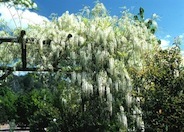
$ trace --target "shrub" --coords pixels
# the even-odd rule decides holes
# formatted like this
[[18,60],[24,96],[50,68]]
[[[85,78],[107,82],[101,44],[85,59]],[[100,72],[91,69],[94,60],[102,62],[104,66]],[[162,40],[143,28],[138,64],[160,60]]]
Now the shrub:
[[169,49],[163,50],[161,49],[150,58],[148,57],[145,61],[145,65],[142,70],[137,71],[135,68],[130,68],[130,70],[134,79],[134,89],[136,93],[140,90],[139,94],[135,94],[142,99],[141,106],[143,110],[143,118],[145,122],[146,131],[182,131],[184,128],[184,108],[182,104],[184,103],[184,96],[183,92],[184,88],[183,89],[184,83],[184,73],[183,66],[181,62],[180,48],[177,45]]
[[0,116],[1,114],[0,119],[0,123],[8,123],[10,121],[15,119],[16,117],[16,109],[15,105],[14,105],[17,98],[17,94],[9,88],[7,87],[2,87],[4,88],[0,88]]

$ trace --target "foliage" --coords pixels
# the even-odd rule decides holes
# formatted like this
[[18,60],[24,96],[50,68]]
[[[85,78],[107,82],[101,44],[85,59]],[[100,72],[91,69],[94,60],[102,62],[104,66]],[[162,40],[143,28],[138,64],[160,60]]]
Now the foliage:
[[[145,64],[145,53],[147,58],[152,58],[158,48],[158,41],[151,29],[153,24],[142,21],[144,11],[140,10],[140,14],[141,20],[137,20],[128,11],[123,11],[121,18],[111,17],[102,3],[97,3],[95,7],[91,10],[86,7],[80,14],[70,14],[67,12],[60,17],[54,16],[51,22],[46,22],[42,25],[37,25],[31,26],[26,30],[28,38],[35,38],[28,41],[27,46],[27,57],[28,67],[35,67],[40,69],[39,74],[29,74],[18,80],[19,88],[17,84],[14,88],[23,89],[17,91],[18,97],[15,104],[17,111],[15,118],[18,124],[29,124],[32,131],[42,131],[45,129],[52,130],[59,129],[62,131],[72,131],[76,130],[81,131],[144,131],[144,122],[142,118],[143,114],[138,99],[132,95],[133,90],[132,79],[128,70],[130,67],[135,66],[135,69],[141,70]],[[13,43],[7,43],[4,45],[0,45],[0,50],[1,66],[7,66],[11,64],[15,70],[20,67],[21,63],[20,46]],[[47,69],[52,71],[60,70],[56,72],[46,73],[40,71]],[[13,77],[12,84],[16,82]],[[16,36],[17,34],[19,30],[15,31]],[[51,43],[46,44],[46,40]],[[19,110],[24,109],[22,113]],[[8,55],[4,56],[5,52]]]
[[[29,124],[31,131],[43,131],[45,127],[46,128],[49,127],[50,124],[51,126],[54,119],[58,119],[60,115],[59,112],[59,110],[55,107],[53,105],[53,101],[52,103],[53,98],[51,92],[50,94],[50,90],[46,89],[41,89],[43,90],[36,90],[32,92],[32,96],[31,96],[33,104],[33,107],[34,105],[36,109],[35,110],[30,116],[29,119]],[[57,126],[52,126],[55,127]]]
[[7,123],[5,122],[10,121],[14,119],[15,119],[16,112],[16,108],[14,104],[17,98],[16,94],[14,94],[14,93],[10,88],[6,87],[1,87],[0,90],[0,115],[1,115],[0,119],[0,123]]
[[184,96],[183,92],[184,80],[184,71],[183,66],[181,63],[182,59],[180,53],[180,49],[177,45],[169,49],[164,50],[160,49],[157,53],[155,53],[153,57],[149,57],[145,60],[145,64],[142,70],[137,71],[134,67],[130,68],[134,82],[134,89],[137,94],[136,95],[142,100],[141,105],[144,115],[143,113],[144,120],[146,124],[145,125],[147,131],[182,131],[184,124],[184,108],[182,104],[184,103]]
[[[155,33],[157,29],[157,24],[155,20],[156,18],[153,17],[151,20],[150,18],[145,20],[144,15],[144,9],[141,7],[140,6],[139,13],[136,15],[134,15],[134,20],[138,21],[142,23],[146,23],[145,24],[148,30],[150,30],[151,33],[155,34]],[[157,14],[152,14],[155,15]]]
[[37,7],[36,3],[32,0],[0,0],[0,3],[5,3],[9,5],[7,6],[13,6],[18,7],[23,6],[20,8],[24,8],[22,7],[32,9]]

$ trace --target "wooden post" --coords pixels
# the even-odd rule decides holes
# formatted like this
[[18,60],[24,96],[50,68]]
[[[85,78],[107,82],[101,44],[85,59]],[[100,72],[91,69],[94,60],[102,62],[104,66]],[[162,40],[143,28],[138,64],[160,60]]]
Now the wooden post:
[[21,45],[22,55],[21,53],[22,63],[22,68],[25,69],[27,68],[27,63],[26,50],[26,43],[24,39],[24,37],[26,34],[26,33],[23,29],[20,34],[19,41],[19,42]]

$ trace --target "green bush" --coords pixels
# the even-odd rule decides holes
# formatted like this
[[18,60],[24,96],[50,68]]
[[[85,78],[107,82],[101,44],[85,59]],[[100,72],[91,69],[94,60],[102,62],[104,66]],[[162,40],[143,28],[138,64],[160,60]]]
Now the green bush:
[[35,106],[31,98],[31,93],[25,92],[23,93],[19,93],[18,97],[15,103],[17,111],[16,115],[17,115],[16,121],[17,125],[24,127],[25,126],[29,126],[29,119],[38,108],[36,105]]
[[16,109],[15,105],[14,105],[17,98],[17,97],[16,93],[9,88],[7,87],[2,87],[4,88],[0,88],[0,116],[1,114],[0,119],[0,123],[8,123],[10,121],[15,119],[16,117]]
[[[183,92],[184,88],[184,72],[183,65],[181,65],[181,60],[180,49],[177,45],[169,49],[164,50],[160,50],[151,58],[147,58],[145,61],[145,65],[142,70],[135,70],[135,68],[130,68],[130,70],[134,79],[134,85],[135,95],[141,98],[142,100],[141,106],[143,110],[143,116],[145,123],[146,131],[180,131],[184,130],[184,104],[184,96]],[[138,95],[138,91],[140,91],[139,93]]]

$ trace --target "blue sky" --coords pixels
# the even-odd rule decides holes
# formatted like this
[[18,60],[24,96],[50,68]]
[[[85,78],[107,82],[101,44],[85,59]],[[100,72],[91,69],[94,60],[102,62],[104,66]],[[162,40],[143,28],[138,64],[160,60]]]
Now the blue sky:
[[[139,12],[140,7],[144,8],[145,12],[145,18],[148,18],[152,16],[152,14],[156,13],[160,17],[157,21],[158,25],[158,30],[156,34],[158,38],[162,40],[162,48],[166,48],[171,45],[175,37],[180,36],[184,38],[184,0],[100,0],[105,6],[110,13],[111,15],[115,15],[121,17],[121,15],[122,7],[126,6],[130,11],[131,13],[136,14]],[[19,20],[19,15],[17,15],[17,11],[13,8],[11,8],[7,9],[6,5],[0,4],[0,18],[4,19],[8,24],[9,28],[14,28],[19,26],[22,27],[26,27],[28,23],[29,24],[31,23],[35,24],[39,24],[44,20],[48,20],[49,16],[53,13],[59,14],[57,15],[60,16],[65,12],[68,11],[71,13],[76,13],[80,11],[84,6],[88,6],[93,9],[96,0],[35,0],[36,3],[39,9],[39,10],[32,12],[34,11],[27,10],[23,11],[19,10],[18,12],[24,19]],[[184,57],[184,44],[183,42],[181,46],[182,48],[182,53]]]
[[[143,7],[145,10],[145,17],[151,17],[153,13],[156,13],[160,17],[158,21],[157,19],[158,26],[157,37],[164,40],[165,45],[171,44],[173,41],[175,37],[184,35],[184,0],[176,0],[178,1],[172,0],[100,0],[100,2],[104,3],[104,4],[109,11],[110,11],[111,15],[114,15],[121,16],[122,7],[125,6],[129,9],[131,13],[136,14],[138,13],[140,7]],[[39,14],[44,16],[49,17],[51,13],[55,13],[59,15],[59,16],[66,11],[68,11],[71,13],[76,13],[85,6],[89,6],[92,8],[94,5],[95,1],[93,0],[35,0],[39,8],[40,9],[36,12]]]
[[[184,36],[184,0],[176,0],[178,1],[170,0],[100,0],[110,12],[111,15],[121,16],[122,7],[126,6],[130,11],[131,13],[136,14],[139,12],[139,7],[143,7],[145,11],[145,18],[147,18],[151,17],[153,13],[156,13],[160,17],[158,21],[157,19],[158,26],[157,37],[163,40],[163,45],[167,46],[172,43],[175,37],[180,36]],[[53,13],[59,14],[57,15],[60,16],[65,12],[68,11],[71,13],[76,13],[80,11],[84,6],[88,6],[92,9],[95,4],[95,0],[35,0],[35,2],[38,6],[39,10],[38,10],[34,12],[27,11],[24,16],[25,18],[22,22],[22,27],[26,22],[28,23],[32,22],[34,23],[38,23],[43,19],[49,18],[49,16]],[[8,12],[10,11],[3,9],[5,8],[0,7],[0,11],[1,17],[2,17],[4,13],[4,18],[8,20],[11,21],[10,26],[14,24],[13,23],[11,16],[9,16],[10,18],[8,19]],[[13,10],[12,8],[12,12],[16,12]],[[15,13],[14,16],[16,16]],[[16,22],[19,23],[21,22]]]

